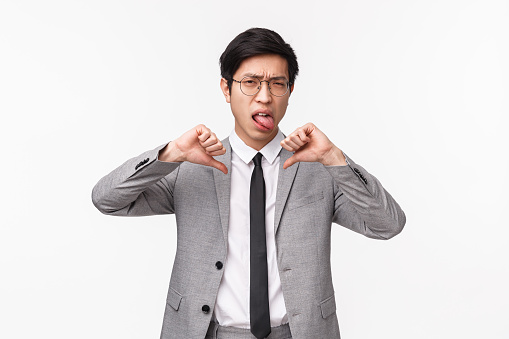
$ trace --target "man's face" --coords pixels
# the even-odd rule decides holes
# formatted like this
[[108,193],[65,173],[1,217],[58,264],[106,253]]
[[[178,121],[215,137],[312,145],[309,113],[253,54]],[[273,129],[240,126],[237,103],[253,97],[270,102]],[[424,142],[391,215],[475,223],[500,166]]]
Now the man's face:
[[[226,79],[221,79],[221,88],[225,97],[227,102],[231,104],[231,109],[235,119],[235,132],[247,145],[257,150],[259,150],[274,138],[278,131],[278,125],[285,114],[287,108],[290,93],[293,89],[293,86],[284,96],[280,97],[275,96],[270,93],[267,82],[262,82],[261,87],[258,93],[252,96],[248,96],[242,93],[239,83],[233,81],[230,95]],[[240,81],[247,76],[253,76],[261,80],[265,80],[269,81],[273,78],[278,78],[282,77],[288,80],[289,78],[287,62],[283,57],[273,54],[266,54],[248,58],[243,61],[233,76],[234,79]]]

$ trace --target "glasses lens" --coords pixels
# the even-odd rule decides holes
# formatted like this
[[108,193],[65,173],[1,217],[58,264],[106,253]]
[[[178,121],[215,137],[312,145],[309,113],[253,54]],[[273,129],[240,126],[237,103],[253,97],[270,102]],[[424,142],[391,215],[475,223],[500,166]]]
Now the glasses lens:
[[257,78],[253,77],[245,77],[241,82],[241,89],[244,94],[249,95],[253,95],[257,93],[259,89],[260,83],[260,82]]
[[270,81],[270,90],[273,95],[277,96],[281,96],[285,95],[288,89],[288,82],[284,79],[275,79]]

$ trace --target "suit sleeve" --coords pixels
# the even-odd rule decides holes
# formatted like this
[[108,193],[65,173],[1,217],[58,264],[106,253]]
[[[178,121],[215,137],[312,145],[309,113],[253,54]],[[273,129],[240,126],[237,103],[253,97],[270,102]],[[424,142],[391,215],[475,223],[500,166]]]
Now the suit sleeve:
[[142,216],[174,213],[174,206],[173,193],[180,163],[158,161],[158,152],[167,145],[165,144],[144,153],[127,161],[100,180],[94,187],[92,191],[92,202],[98,210],[107,215],[124,216]]
[[402,209],[389,193],[384,189],[380,182],[363,168],[345,155],[348,165],[344,166],[324,166],[333,178],[335,185],[335,201],[333,221],[354,231],[363,234],[368,237],[378,239],[390,239],[401,232],[406,222],[406,217]]

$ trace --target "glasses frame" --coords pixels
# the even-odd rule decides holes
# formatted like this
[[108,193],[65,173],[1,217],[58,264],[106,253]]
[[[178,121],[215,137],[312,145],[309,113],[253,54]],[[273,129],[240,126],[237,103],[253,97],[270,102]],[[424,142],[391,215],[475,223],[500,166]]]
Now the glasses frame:
[[[269,91],[272,95],[277,97],[281,97],[285,96],[288,92],[290,87],[289,81],[285,79],[286,83],[287,81],[286,91],[285,93],[281,95],[277,95],[273,93],[272,94],[270,83],[270,81],[264,80],[260,80],[255,77],[251,76],[245,76],[239,81],[232,78],[233,81],[239,83],[239,86],[242,93],[247,96],[253,96],[259,93],[260,90],[263,82],[267,82]],[[242,89],[242,81],[247,78],[253,78],[258,80],[260,84],[259,83],[258,90],[253,94],[246,94]]]

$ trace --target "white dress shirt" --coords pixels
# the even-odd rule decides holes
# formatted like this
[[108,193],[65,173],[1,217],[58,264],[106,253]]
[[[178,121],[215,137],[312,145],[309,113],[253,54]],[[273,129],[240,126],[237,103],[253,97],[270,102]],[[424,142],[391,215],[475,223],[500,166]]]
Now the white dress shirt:
[[[251,177],[254,166],[252,158],[259,152],[248,146],[232,131],[229,137],[232,153],[230,209],[228,235],[228,251],[222,280],[219,287],[214,313],[216,319],[220,325],[250,329],[250,209],[249,202]],[[281,141],[285,138],[279,130],[277,136],[259,151],[263,156],[261,164],[264,177],[266,193],[266,233],[270,321],[272,327],[288,323],[277,263],[274,227],[274,219],[277,185],[280,161]]]

